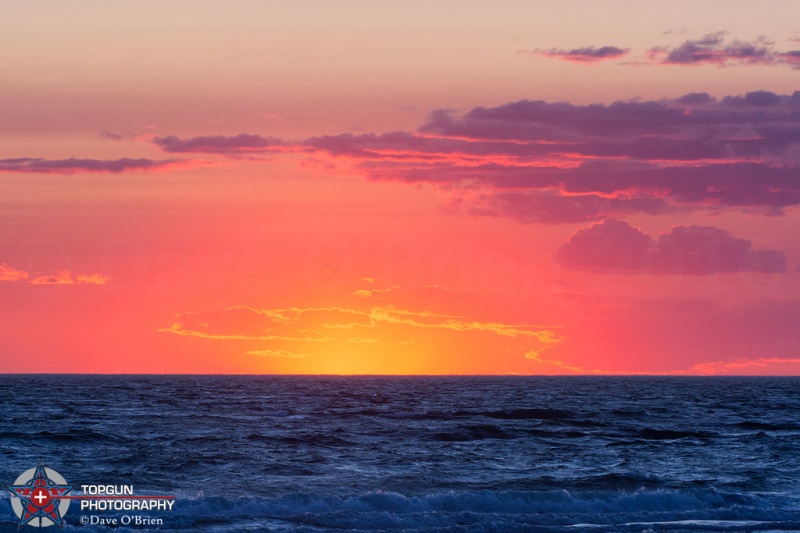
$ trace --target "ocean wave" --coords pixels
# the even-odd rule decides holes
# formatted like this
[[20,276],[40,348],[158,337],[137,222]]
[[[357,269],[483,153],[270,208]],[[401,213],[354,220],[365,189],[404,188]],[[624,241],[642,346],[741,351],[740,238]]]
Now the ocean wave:
[[493,425],[465,425],[446,432],[438,432],[432,435],[432,439],[447,442],[458,442],[488,439],[509,439],[514,438],[513,434],[498,427]]
[[[483,412],[482,415],[491,418],[507,420],[559,420],[575,418],[576,413],[568,410],[547,408],[519,408],[517,409],[509,409]],[[471,416],[477,413],[469,413]]]
[[743,429],[756,430],[783,431],[791,431],[800,430],[800,424],[792,423],[771,423],[748,420],[735,424],[735,427]]
[[695,439],[710,439],[718,436],[710,432],[696,431],[687,431],[660,429],[645,428],[637,433],[637,438],[648,440],[676,440],[688,438]]

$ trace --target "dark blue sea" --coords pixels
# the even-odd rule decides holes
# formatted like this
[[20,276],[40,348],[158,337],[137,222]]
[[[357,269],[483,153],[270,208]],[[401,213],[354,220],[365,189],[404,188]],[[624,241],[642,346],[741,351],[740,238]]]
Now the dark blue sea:
[[[82,484],[133,485],[136,494],[175,495],[172,511],[82,511],[74,500],[63,518],[68,531],[296,531],[314,532],[367,531],[461,532],[800,531],[800,378],[624,377],[397,377],[0,375],[3,397],[0,421],[0,483],[10,486],[21,473],[40,464],[59,473],[78,493]],[[0,499],[0,531],[17,531],[18,522],[7,489]],[[135,515],[158,520],[148,525],[122,524],[118,520]],[[117,526],[80,525],[91,518],[118,519]]]

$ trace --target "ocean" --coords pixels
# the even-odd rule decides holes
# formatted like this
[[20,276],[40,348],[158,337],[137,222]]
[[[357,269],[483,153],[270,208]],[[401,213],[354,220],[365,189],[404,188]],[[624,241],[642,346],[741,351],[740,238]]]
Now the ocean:
[[[61,518],[67,531],[274,531],[278,532],[403,531],[423,532],[790,531],[800,530],[800,378],[690,377],[430,377],[0,375],[4,396],[0,421],[0,478],[4,487],[24,482],[24,473],[41,465],[71,485],[71,495],[130,487],[137,496],[175,497],[170,510],[104,510],[80,508],[95,500],[73,499]],[[9,489],[0,496],[0,532],[19,530]]]

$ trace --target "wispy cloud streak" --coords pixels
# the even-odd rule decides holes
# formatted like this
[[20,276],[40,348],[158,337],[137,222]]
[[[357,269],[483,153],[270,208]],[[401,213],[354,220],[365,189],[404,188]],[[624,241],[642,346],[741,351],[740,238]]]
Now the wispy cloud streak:
[[773,65],[780,61],[779,54],[774,51],[774,42],[764,37],[760,37],[753,41],[734,40],[726,42],[725,38],[726,32],[722,31],[708,34],[699,39],[691,39],[685,41],[677,47],[655,47],[648,50],[647,54],[650,59],[662,64],[687,65],[713,64],[719,66],[727,66],[739,64],[758,65]]
[[521,50],[517,53],[537,56],[541,56],[575,63],[586,64],[595,64],[605,60],[618,59],[624,57],[630,50],[626,48],[621,48],[614,46],[586,46],[580,48],[570,49],[570,50],[554,48],[546,49]]
[[15,158],[13,159],[0,159],[0,173],[59,174],[92,173],[120,173],[130,171],[142,171],[155,172],[173,170],[186,169],[208,164],[208,162],[176,159],[160,160],[123,158],[114,160],[107,160],[72,158],[58,160],[39,158]]
[[109,277],[99,273],[87,274],[74,274],[68,270],[64,270],[60,271],[56,274],[32,274],[27,271],[18,269],[11,267],[4,262],[0,266],[0,282],[21,282],[36,285],[105,285],[113,280]]

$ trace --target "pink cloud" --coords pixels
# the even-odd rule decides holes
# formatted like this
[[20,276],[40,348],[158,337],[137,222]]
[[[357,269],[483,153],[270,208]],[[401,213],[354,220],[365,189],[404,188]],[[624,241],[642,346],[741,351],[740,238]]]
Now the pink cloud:
[[557,261],[568,267],[599,272],[645,272],[659,274],[708,274],[728,272],[786,273],[786,258],[782,251],[753,249],[751,241],[734,237],[723,229],[704,226],[675,226],[667,233],[660,234],[655,240],[638,229],[618,220],[607,220],[599,224],[577,230],[557,252]]
[[780,358],[773,357],[769,358],[758,358],[752,359],[738,358],[731,361],[717,361],[695,364],[686,374],[716,375],[776,375],[797,374],[800,369],[800,359],[796,358]]
[[11,281],[9,282],[23,281],[27,280],[29,276],[28,272],[22,271],[9,266],[5,262],[0,265],[0,281]]
[[16,269],[7,265],[5,262],[0,265],[0,281],[29,283],[35,285],[71,285],[80,284],[103,285],[112,281],[110,277],[104,275],[99,273],[89,274],[80,274],[74,275],[68,270],[63,270],[54,275],[41,274],[33,275],[26,271]]

